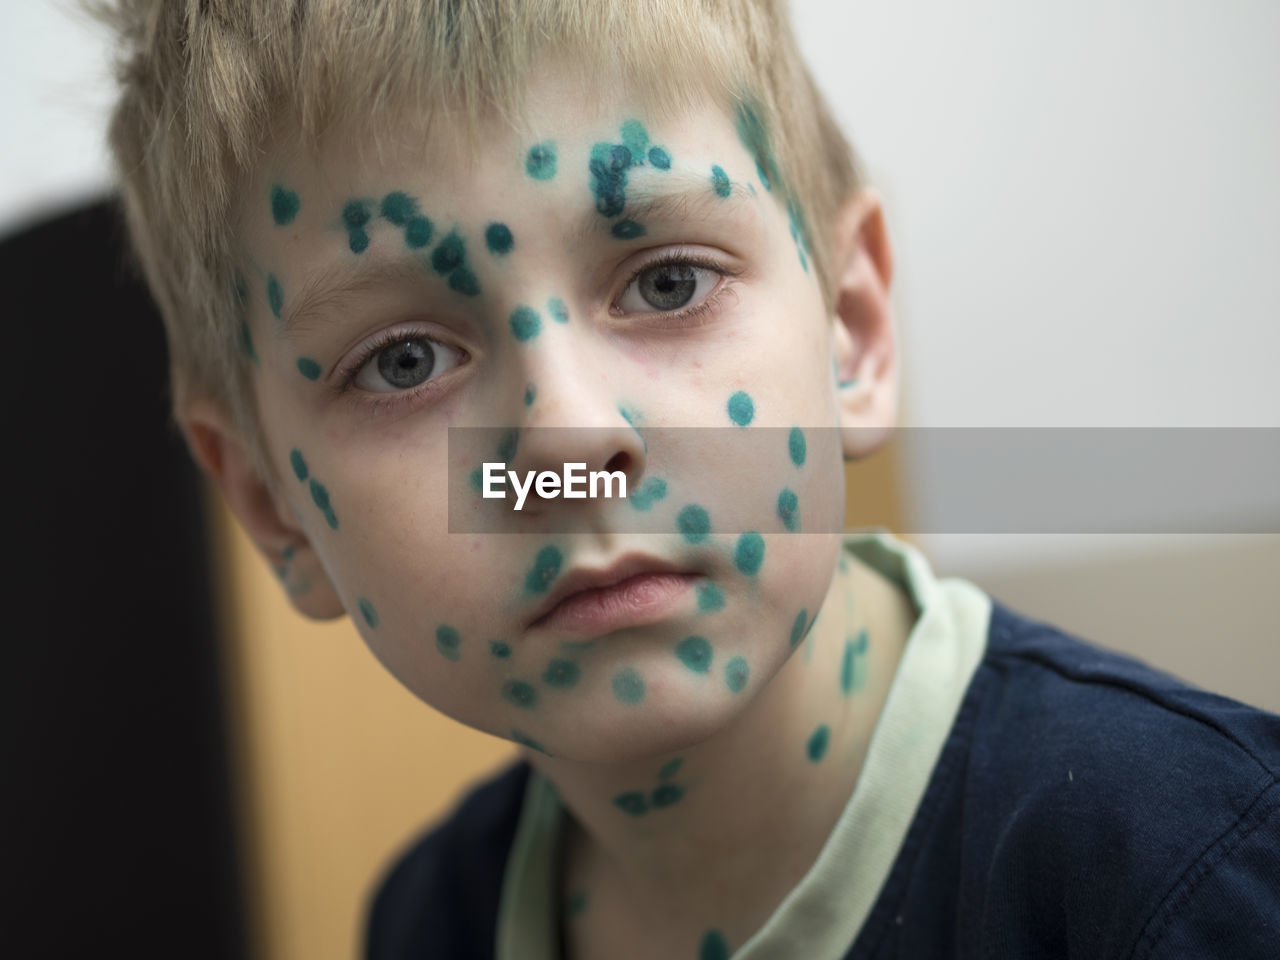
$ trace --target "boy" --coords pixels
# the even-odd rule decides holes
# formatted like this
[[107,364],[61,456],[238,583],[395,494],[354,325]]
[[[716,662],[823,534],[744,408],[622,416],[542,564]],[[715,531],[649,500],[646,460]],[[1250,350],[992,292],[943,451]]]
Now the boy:
[[[307,616],[351,615],[371,651],[411,692],[462,722],[522,744],[527,759],[471,796],[450,821],[409,850],[381,882],[368,919],[370,957],[1271,957],[1280,949],[1280,720],[1195,690],[1012,613],[965,581],[936,581],[920,553],[884,533],[841,537],[832,516],[843,503],[841,460],[870,454],[894,427],[897,365],[889,295],[894,266],[880,204],[806,74],[780,4],[756,3],[386,2],[121,4],[124,93],[111,130],[136,244],[171,337],[176,412],[191,447]],[[569,500],[541,482],[522,510],[487,497],[487,462],[516,483],[575,465],[624,478],[630,498]]]

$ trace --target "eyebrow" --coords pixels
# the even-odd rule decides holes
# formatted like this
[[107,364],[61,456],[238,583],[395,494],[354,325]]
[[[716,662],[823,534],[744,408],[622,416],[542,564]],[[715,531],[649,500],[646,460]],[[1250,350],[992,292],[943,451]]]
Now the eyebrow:
[[738,214],[757,198],[743,181],[731,182],[728,196],[723,197],[715,192],[710,174],[702,175],[687,171],[674,170],[661,174],[661,182],[628,186],[625,207],[617,218],[606,218],[593,208],[584,220],[577,239],[590,239],[601,233],[609,233],[617,223],[631,219],[643,225],[650,223],[703,222]]
[[417,254],[389,259],[361,260],[352,271],[337,266],[317,272],[304,282],[297,293],[287,303],[283,320],[284,336],[289,337],[316,321],[324,314],[329,314],[358,299],[367,292],[389,284],[423,279],[425,270],[421,257]]

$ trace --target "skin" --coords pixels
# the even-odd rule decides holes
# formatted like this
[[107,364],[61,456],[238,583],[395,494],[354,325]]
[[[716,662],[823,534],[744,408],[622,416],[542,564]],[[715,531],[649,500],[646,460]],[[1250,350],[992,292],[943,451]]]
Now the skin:
[[[709,928],[740,946],[810,867],[848,798],[914,614],[898,589],[858,562],[837,565],[838,534],[785,535],[773,502],[783,485],[797,493],[802,517],[844,500],[840,457],[863,457],[881,445],[896,418],[897,367],[889,287],[893,264],[878,196],[869,189],[835,212],[834,310],[827,311],[814,271],[802,268],[786,211],[774,192],[762,190],[728,113],[712,105],[678,117],[647,117],[622,90],[588,104],[550,67],[532,80],[524,129],[489,129],[477,158],[451,154],[445,136],[426,144],[410,134],[378,151],[356,152],[354,136],[336,136],[316,157],[276,148],[246,193],[239,220],[244,274],[261,278],[248,302],[259,415],[277,482],[257,477],[243,443],[219,410],[197,400],[179,414],[190,444],[264,554],[278,565],[283,552],[311,588],[290,600],[305,614],[323,619],[348,613],[376,658],[421,700],[475,728],[544,748],[524,753],[554,782],[569,812],[562,897],[585,891],[592,905],[566,929],[572,957],[695,956]],[[448,427],[520,428],[514,470],[585,460],[588,469],[625,469],[632,488],[661,475],[668,493],[645,513],[662,533],[632,533],[639,512],[623,501],[542,501],[501,521],[524,537],[448,533]],[[528,626],[545,594],[526,585],[542,550],[561,550],[562,570],[603,566],[632,549],[664,558],[713,582],[724,604],[704,612],[693,589],[670,620],[618,632],[567,652],[558,636]],[[763,468],[769,490],[758,526],[736,516],[734,530],[764,531],[765,559],[748,574],[734,565],[735,534],[716,534],[715,519],[737,509],[732,449],[720,441],[659,451],[619,411],[625,404],[649,426],[713,427],[732,440],[777,427],[776,463]],[[628,204],[650,191],[699,190],[712,200],[694,215],[644,215],[644,235],[624,241],[610,231],[633,210],[609,218],[597,212],[587,161],[596,143],[617,143],[635,119],[671,160],[670,171],[646,163],[627,172]],[[375,392],[369,372],[345,386],[341,375],[383,333],[429,337],[448,361],[439,377],[406,392]],[[697,256],[727,271],[704,270],[692,305],[711,304],[694,322],[678,323],[639,297],[632,274],[665,253]],[[328,312],[291,324],[296,304],[318,279],[342,279],[395,260],[409,264],[392,277],[328,301]],[[403,228],[377,215],[382,197],[404,192],[435,225],[432,245],[410,250]],[[478,293],[431,268],[430,254],[451,231],[462,239]],[[864,688],[849,697],[839,683],[846,638],[868,629]],[[652,798],[660,769],[682,757],[660,807],[637,817],[620,810],[613,798],[638,790]],[[329,525],[293,472],[292,450],[303,450],[311,475],[322,479],[340,527]],[[680,534],[674,517],[692,501],[710,506],[712,532],[695,543]],[[707,670],[692,669],[673,649],[690,635],[705,636],[713,651]],[[354,199],[366,202],[368,245],[355,252],[342,213]],[[529,149],[554,143],[555,175],[538,180],[525,170]],[[500,259],[485,251],[485,227],[497,221],[509,228],[515,243]],[[536,336],[513,337],[509,317],[523,305],[544,315]],[[624,703],[610,681],[624,670],[644,677],[644,699]],[[725,407],[739,390],[752,397],[751,424],[734,426]],[[803,468],[788,453],[788,430],[799,423],[808,433]],[[276,187],[300,198],[287,224],[272,214]],[[739,692],[724,681],[727,662],[745,658],[750,678]],[[802,608],[812,622],[803,659],[789,638]],[[842,449],[823,457],[815,428],[839,428]],[[810,759],[807,742],[821,724],[831,731],[820,761]],[[284,299],[277,319],[263,293],[266,275],[274,276]],[[314,383],[298,375],[297,357],[313,358],[323,371]],[[721,168],[737,191],[724,199],[707,174]],[[550,322],[550,298],[566,302],[568,322]],[[360,599],[376,607],[376,627],[360,614]],[[437,641],[442,625],[454,630],[444,652]]]

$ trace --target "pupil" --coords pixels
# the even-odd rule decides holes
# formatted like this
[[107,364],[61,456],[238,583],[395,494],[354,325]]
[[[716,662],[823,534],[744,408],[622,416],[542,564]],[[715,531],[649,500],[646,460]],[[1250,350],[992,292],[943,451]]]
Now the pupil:
[[690,301],[696,289],[697,279],[694,268],[686,264],[669,264],[658,266],[642,272],[639,285],[641,296],[653,307],[663,310],[677,309]]
[[426,381],[434,367],[434,351],[424,339],[415,339],[401,342],[384,349],[378,354],[378,368],[381,375],[388,384],[400,388],[410,388]]

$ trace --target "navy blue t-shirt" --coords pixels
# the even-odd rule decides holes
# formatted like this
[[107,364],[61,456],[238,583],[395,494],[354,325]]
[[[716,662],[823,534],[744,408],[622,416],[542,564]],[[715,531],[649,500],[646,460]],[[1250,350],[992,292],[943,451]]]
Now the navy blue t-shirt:
[[[1280,717],[1186,685],[1131,659],[1095,647],[993,602],[987,645],[889,876],[846,958],[850,960],[949,958],[1131,958],[1280,960]],[[369,960],[492,958],[504,867],[515,834],[529,768],[519,763],[469,796],[451,818],[411,847],[382,879],[368,913],[366,947]]]

